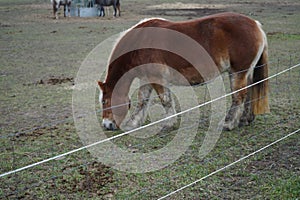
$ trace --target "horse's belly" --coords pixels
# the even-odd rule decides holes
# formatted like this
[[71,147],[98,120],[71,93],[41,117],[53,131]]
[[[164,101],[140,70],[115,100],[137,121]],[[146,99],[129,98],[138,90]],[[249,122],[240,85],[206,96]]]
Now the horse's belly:
[[145,77],[149,81],[153,83],[170,84],[178,86],[185,86],[196,85],[201,84],[217,77],[220,73],[218,67],[212,67],[208,66],[197,69],[191,65],[174,65],[172,66],[164,64],[146,64],[148,65],[143,65],[136,70],[137,74],[135,75],[141,79],[145,79]]
[[203,78],[201,75],[195,68],[191,67],[186,67],[188,68],[182,68],[179,70],[171,70],[174,72],[169,74],[171,75],[168,80],[168,81],[174,85],[183,86],[196,85],[200,84],[204,82]]

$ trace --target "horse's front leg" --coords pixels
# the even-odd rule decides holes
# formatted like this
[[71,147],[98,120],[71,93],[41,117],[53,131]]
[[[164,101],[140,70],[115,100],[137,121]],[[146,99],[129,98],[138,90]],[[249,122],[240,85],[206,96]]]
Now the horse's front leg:
[[113,6],[114,10],[114,15],[112,16],[116,17],[117,11],[116,5]]
[[[172,98],[171,92],[169,88],[163,86],[158,84],[153,84],[152,86],[156,91],[159,96],[161,103],[165,110],[165,117],[167,117],[175,114],[176,113],[175,108],[175,104]],[[172,118],[164,121],[163,126],[164,129],[167,130],[174,127],[174,126],[177,122],[177,118],[175,117]]]
[[147,85],[143,85],[139,88],[138,95],[138,104],[137,106],[131,115],[129,120],[125,122],[123,127],[121,128],[127,130],[131,130],[138,127],[142,125],[145,121],[148,105],[150,98],[151,93],[153,89],[153,87],[149,84],[145,84]]
[[101,5],[100,6],[100,12],[99,17],[104,17],[105,15],[104,7]]
[[58,19],[58,6],[55,4],[53,4],[53,17],[56,19]]
[[[225,119],[225,122],[223,128],[225,130],[231,130],[238,126],[240,122],[242,116],[244,112],[245,107],[244,106],[247,94],[247,89],[244,89],[232,95],[232,104],[230,109]],[[229,77],[230,77],[230,79],[231,91],[235,91],[245,87],[247,86],[247,81],[246,72],[242,72],[244,73],[231,73]]]

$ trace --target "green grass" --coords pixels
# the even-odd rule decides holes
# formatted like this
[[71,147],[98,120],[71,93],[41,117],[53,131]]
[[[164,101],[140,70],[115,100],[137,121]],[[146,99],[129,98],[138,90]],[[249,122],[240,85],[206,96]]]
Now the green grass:
[[[264,189],[266,190],[266,196],[269,196],[270,199],[278,199],[279,196],[282,199],[295,199],[299,198],[300,190],[300,181],[299,177],[293,177],[293,174],[290,174],[292,175],[286,177],[286,179],[282,179],[278,181],[269,183],[264,185]],[[288,170],[287,172],[283,172],[283,174],[289,174]]]

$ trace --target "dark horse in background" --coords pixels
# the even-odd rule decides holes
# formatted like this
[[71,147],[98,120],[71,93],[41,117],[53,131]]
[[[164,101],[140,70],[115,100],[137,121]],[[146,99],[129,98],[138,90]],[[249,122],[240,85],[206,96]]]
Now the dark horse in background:
[[70,18],[70,13],[71,1],[73,0],[51,0],[51,2],[53,6],[53,14],[56,19],[58,19],[58,11],[60,7],[60,6],[64,6],[64,17],[66,17],[66,7],[68,7],[68,15]]
[[98,16],[103,16],[104,18],[105,14],[104,7],[107,6],[113,6],[114,10],[114,16],[116,17],[117,13],[117,9],[119,13],[118,15],[120,16],[121,15],[120,12],[120,1],[118,0],[95,0],[95,4],[97,4],[100,8],[100,15]]
[[[262,29],[260,23],[243,15],[232,13],[222,13],[188,21],[176,22],[160,19],[150,19],[142,21],[130,29],[120,38],[112,52],[108,67],[107,75],[104,82],[98,81],[100,88],[99,100],[103,107],[102,122],[104,128],[111,130],[119,128],[127,113],[130,105],[129,92],[131,84],[135,78],[144,79],[148,84],[144,85],[139,88],[139,102],[137,108],[126,125],[131,129],[138,127],[145,119],[148,100],[152,91],[155,90],[159,95],[161,102],[165,109],[167,116],[173,115],[176,111],[172,103],[172,98],[171,93],[165,85],[171,84],[180,86],[185,83],[177,76],[169,70],[169,66],[183,75],[190,85],[194,85],[202,83],[206,80],[213,80],[214,76],[210,77],[202,76],[201,74],[211,74],[206,73],[214,68],[210,65],[204,65],[200,74],[193,65],[183,58],[173,53],[159,49],[146,48],[133,50],[121,56],[117,56],[126,47],[135,45],[143,47],[150,46],[155,41],[166,49],[181,41],[168,40],[169,34],[163,34],[157,31],[162,29],[179,32],[188,36],[204,48],[211,58],[216,66],[216,70],[220,73],[229,72],[231,90],[237,92],[232,94],[232,101],[231,108],[227,115],[223,126],[224,130],[231,130],[238,126],[247,125],[254,120],[255,115],[261,114],[269,112],[268,93],[268,81],[263,81],[268,75],[268,48],[266,35]],[[201,58],[201,52],[194,52],[192,51],[187,53],[197,61],[200,66],[204,62]],[[144,67],[146,63],[153,63],[162,64],[157,67],[151,69]],[[125,73],[131,75],[126,79],[118,87],[117,83]],[[244,89],[246,86],[254,83],[258,83],[250,88]],[[157,80],[163,84],[154,84]],[[156,29],[149,33],[151,27]],[[167,124],[167,126],[172,126],[172,124]]]

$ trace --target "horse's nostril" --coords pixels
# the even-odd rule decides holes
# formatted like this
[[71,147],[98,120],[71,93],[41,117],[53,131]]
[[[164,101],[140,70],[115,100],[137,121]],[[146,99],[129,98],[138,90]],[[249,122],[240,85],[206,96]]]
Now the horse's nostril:
[[111,122],[109,125],[109,130],[113,130],[114,128],[113,129],[113,124]]
[[102,124],[105,129],[109,130],[109,126],[110,127],[108,124],[104,123]]

